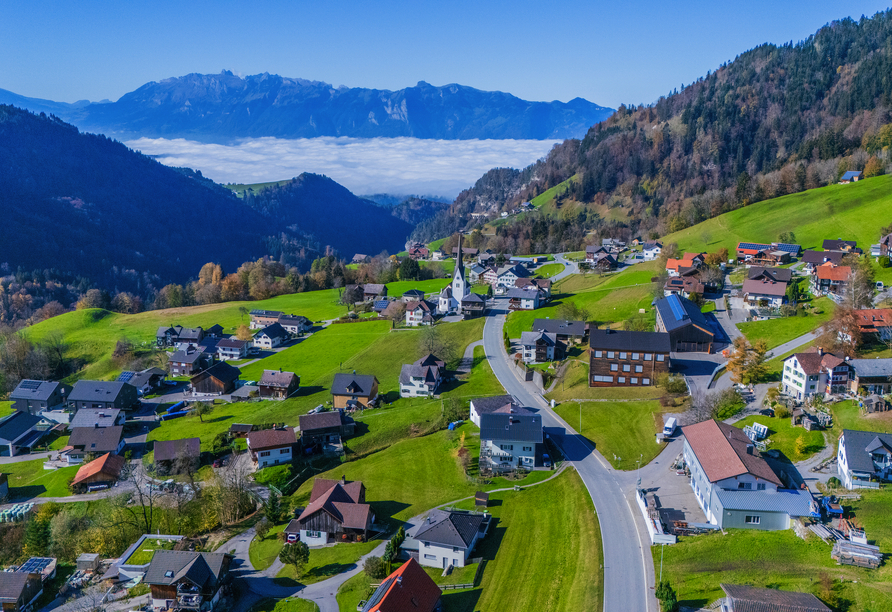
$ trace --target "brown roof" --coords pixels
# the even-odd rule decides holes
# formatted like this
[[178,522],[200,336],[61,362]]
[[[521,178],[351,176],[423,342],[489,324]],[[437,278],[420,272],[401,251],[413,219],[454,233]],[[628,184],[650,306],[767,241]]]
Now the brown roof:
[[425,311],[430,312],[432,308],[431,304],[425,300],[419,301],[411,301],[406,304],[406,311],[412,311],[419,308]]
[[830,609],[812,594],[788,591],[744,585],[719,584],[726,594],[733,602],[733,612],[830,612]]
[[806,352],[794,354],[803,371],[808,375],[814,375],[818,374],[824,369],[832,369],[844,363],[844,359],[831,353],[819,353],[817,348],[813,348]]
[[415,560],[411,559],[401,566],[387,577],[378,588],[372,598],[375,603],[371,607],[367,608],[367,612],[433,612],[441,598],[442,592],[433,580]]
[[244,347],[250,343],[244,340],[240,340],[236,338],[232,337],[233,338],[224,338],[218,341],[216,345],[219,348],[233,348],[240,349]]
[[248,434],[248,447],[253,450],[269,448],[275,448],[296,444],[296,436],[293,428],[288,427],[283,429],[274,429],[252,432]]
[[264,370],[259,382],[259,386],[265,386],[281,388],[288,388],[296,376],[296,373],[277,370]]
[[780,479],[741,429],[715,420],[709,420],[685,427],[682,432],[710,481],[714,482],[748,473],[782,487]]
[[[336,484],[328,489],[321,495],[311,502],[301,514],[298,520],[302,525],[317,512],[324,511],[330,515],[344,527],[356,529],[366,529],[371,519],[371,505],[363,503],[358,503],[345,489],[341,482],[334,480]],[[314,482],[314,492],[316,488],[316,482]]]
[[200,438],[194,437],[193,438],[159,441],[154,441],[154,457],[155,461],[170,461],[182,457],[200,457]]
[[764,279],[760,280],[746,280],[743,285],[742,289],[744,294],[753,294],[775,296],[779,297],[785,295],[788,283],[771,281]]
[[833,266],[830,262],[817,267],[816,272],[817,277],[821,280],[842,281],[847,281],[851,273],[851,268],[848,266]]
[[315,478],[310,498],[311,503],[338,484],[340,484],[342,488],[350,497],[353,501],[358,502],[364,498],[363,492],[364,486],[361,481],[351,481]]
[[81,466],[71,484],[77,484],[91,477],[101,473],[115,479],[119,477],[125,463],[125,459],[121,456],[110,453],[106,454],[88,463]]
[[855,310],[854,314],[860,327],[862,332],[876,332],[878,328],[892,326],[892,309],[869,309]]
[[299,416],[300,432],[305,433],[313,430],[330,428],[342,426],[345,422],[344,416],[341,410],[329,411],[303,415]]
[[85,452],[116,452],[122,438],[123,426],[118,425],[109,427],[76,427],[72,429],[68,444],[73,447],[83,447]]

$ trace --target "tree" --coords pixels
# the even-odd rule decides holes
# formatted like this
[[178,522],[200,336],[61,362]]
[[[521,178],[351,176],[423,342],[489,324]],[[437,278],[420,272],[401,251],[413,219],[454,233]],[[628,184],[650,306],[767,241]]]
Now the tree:
[[279,555],[279,559],[284,563],[293,566],[296,575],[299,579],[303,574],[304,568],[309,559],[310,552],[307,544],[301,541],[299,541],[285,545]]
[[203,422],[203,416],[210,414],[214,408],[212,402],[198,402],[192,409],[193,413],[199,416],[200,422]]
[[676,612],[678,608],[677,597],[675,590],[671,587],[670,583],[667,579],[666,581],[661,581],[656,590],[655,595],[660,602],[661,612]]
[[282,515],[282,509],[280,499],[278,495],[275,491],[270,491],[270,495],[265,504],[264,510],[266,519],[271,523],[277,523],[281,521]]
[[844,257],[843,265],[849,266],[852,271],[847,284],[845,294],[845,302],[850,308],[857,309],[868,308],[872,307],[875,285],[874,272],[871,260],[867,257],[858,257],[853,255]]
[[796,237],[793,231],[787,231],[781,233],[779,237],[779,242],[789,244],[796,244]]
[[261,518],[255,526],[255,531],[260,540],[263,540],[269,532],[271,527],[270,521],[266,518]]
[[767,375],[766,356],[768,350],[767,343],[763,340],[758,340],[751,345],[745,336],[740,336],[733,341],[733,351],[727,365],[727,369],[731,374],[731,380],[736,383],[749,384],[760,382]]
[[420,267],[417,261],[407,256],[400,265],[399,270],[399,278],[402,280],[417,280],[420,273]]
[[381,557],[373,556],[366,559],[363,565],[363,570],[369,578],[377,580],[383,579],[387,575],[385,564]]
[[856,311],[847,304],[839,304],[835,310],[831,319],[823,326],[820,340],[821,346],[844,354],[849,357],[854,357],[862,342],[861,327]]
[[242,323],[236,330],[236,338],[240,340],[246,341],[250,341],[253,337],[250,330],[248,326]]

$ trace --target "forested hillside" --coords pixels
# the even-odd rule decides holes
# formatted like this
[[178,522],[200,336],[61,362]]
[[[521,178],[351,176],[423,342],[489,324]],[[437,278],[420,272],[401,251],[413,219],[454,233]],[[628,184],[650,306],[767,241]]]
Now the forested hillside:
[[[887,11],[868,19],[835,21],[799,44],[763,45],[744,53],[694,83],[647,106],[620,107],[614,115],[591,128],[583,140],[568,140],[554,148],[547,158],[512,176],[513,188],[500,191],[498,198],[489,198],[486,191],[499,183],[489,180],[460,195],[448,213],[454,217],[476,210],[502,211],[564,182],[565,198],[599,209],[602,214],[589,228],[603,233],[660,234],[676,231],[749,203],[834,183],[845,169],[863,169],[869,177],[886,172],[890,162],[888,150],[892,140],[892,12]],[[608,216],[621,221],[606,229]],[[429,223],[449,225],[444,218]]]

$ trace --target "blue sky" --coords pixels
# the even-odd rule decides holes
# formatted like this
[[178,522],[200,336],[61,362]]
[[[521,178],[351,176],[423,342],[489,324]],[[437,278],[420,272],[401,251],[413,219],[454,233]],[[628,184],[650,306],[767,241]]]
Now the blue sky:
[[886,8],[885,2],[808,0],[677,2],[525,1],[469,1],[354,2],[333,0],[226,2],[187,1],[117,2],[104,1],[56,2],[32,0],[0,3],[0,87],[23,95],[65,101],[115,99],[149,81],[196,72],[215,73],[225,68],[240,74],[270,73],[325,81],[338,85],[396,89],[424,80],[437,85],[455,82],[483,89],[506,91],[531,100],[568,100],[578,96],[613,108],[623,102],[646,103],[698,77],[741,52],[764,42],[799,41],[833,19],[871,15]]

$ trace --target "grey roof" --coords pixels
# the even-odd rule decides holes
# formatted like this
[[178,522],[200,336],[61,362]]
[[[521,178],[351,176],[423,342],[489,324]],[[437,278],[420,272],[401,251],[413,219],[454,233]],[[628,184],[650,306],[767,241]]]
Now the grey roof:
[[778,281],[773,281],[766,279],[746,280],[743,284],[742,290],[745,294],[766,295],[776,297],[780,297],[786,295],[787,283]]
[[315,430],[339,427],[352,421],[352,419],[344,415],[343,410],[339,410],[326,411],[313,414],[306,414],[299,417],[300,430],[302,434]]
[[499,395],[501,396],[485,397],[471,400],[471,401],[477,413],[481,415],[493,412],[509,404],[514,404],[514,397],[510,395]]
[[281,324],[282,323],[299,325],[312,324],[311,320],[305,316],[301,315],[283,315],[278,318],[278,322]]
[[114,426],[121,412],[119,409],[92,409],[84,408],[78,410],[68,425],[69,429],[84,427],[91,428],[97,426],[101,428]]
[[373,386],[376,380],[374,376],[370,375],[361,375],[353,374],[339,373],[334,376],[330,392],[334,395],[347,395],[355,397],[370,397],[371,395]]
[[386,285],[380,284],[369,283],[362,286],[364,294],[386,295],[387,291],[386,289]]
[[43,401],[48,400],[60,384],[59,382],[49,381],[22,380],[10,395],[10,399],[17,400],[17,399]]
[[469,293],[468,295],[464,296],[461,300],[462,303],[485,303],[485,298],[484,298],[478,294],[474,293]]
[[29,413],[16,411],[0,421],[0,440],[14,441],[34,428],[42,419]]
[[849,365],[853,368],[858,377],[883,377],[892,375],[892,358],[886,358],[884,359],[853,359],[849,361]]
[[718,499],[724,509],[730,510],[774,512],[784,512],[794,517],[807,516],[811,513],[811,503],[813,499],[810,493],[806,491],[784,489],[776,491],[766,490],[762,491],[744,490],[727,490],[716,487],[715,492]]
[[193,376],[192,379],[193,384],[209,377],[215,378],[225,383],[238,380],[241,373],[239,369],[222,360],[213,365],[207,369]]
[[283,315],[284,313],[280,311],[276,311],[257,309],[253,309],[255,310],[251,310],[249,314],[253,316],[261,316],[266,317],[277,318]]
[[118,425],[114,426],[99,428],[91,427],[78,427],[72,429],[68,444],[74,447],[83,447],[85,452],[101,453],[116,452],[122,438],[123,426]]
[[733,603],[733,612],[832,612],[818,598],[811,594],[745,585],[719,584],[727,596]]
[[585,332],[585,322],[581,321],[573,321],[557,319],[535,319],[532,328],[533,331],[544,331],[554,333],[559,335],[578,336],[583,336]]
[[590,331],[590,345],[591,349],[612,350],[619,350],[660,353],[669,353],[671,349],[669,334],[660,332],[644,332],[606,329],[600,329]]
[[874,473],[875,467],[871,458],[868,448],[879,449],[878,443],[892,448],[892,434],[845,429],[843,433],[846,461],[850,470],[861,472]]
[[277,322],[263,328],[257,333],[255,337],[266,336],[272,339],[277,338],[287,338],[289,334],[285,328]]
[[643,244],[643,250],[651,250],[658,247],[662,249],[662,243],[658,242],[647,242]]
[[224,338],[220,340],[216,343],[217,348],[232,348],[240,350],[249,344],[249,341],[243,340],[238,339],[234,337],[229,338]]
[[414,537],[417,540],[439,544],[451,547],[468,548],[473,542],[476,535],[481,529],[484,519],[482,515],[473,514],[462,512],[449,512],[432,509]]
[[[697,326],[707,333],[713,333],[705,317],[697,305],[684,297],[674,294],[656,301],[655,306],[665,327],[667,332],[693,325]],[[676,311],[683,313],[681,317],[676,316]]]
[[407,297],[423,299],[425,295],[425,292],[417,289],[410,289],[403,293],[403,297]]
[[486,268],[483,266],[479,264],[474,264],[470,266],[469,270],[474,273],[479,275],[485,272]]
[[125,386],[132,386],[127,383],[116,381],[101,381],[79,380],[75,384],[68,398],[71,401],[95,401],[114,402]]
[[265,386],[283,388],[287,389],[295,378],[297,378],[296,374],[292,372],[277,370],[264,370],[259,382],[259,386]]
[[821,264],[829,261],[837,265],[839,265],[846,253],[839,251],[822,251],[806,250],[801,257],[801,261],[807,264]]
[[481,414],[480,419],[480,440],[500,440],[522,442],[543,443],[542,418],[537,414]]
[[523,278],[531,276],[531,273],[523,266],[519,264],[515,264],[513,265],[508,265],[500,267],[496,271],[497,276],[501,276],[510,272],[519,278]]
[[21,595],[29,580],[29,574],[17,572],[0,572],[0,602],[9,603],[16,602]]
[[779,282],[790,282],[792,279],[792,270],[783,268],[769,268],[758,266],[752,266],[748,272],[748,279],[755,279],[761,276],[763,276]]
[[210,553],[186,551],[156,550],[143,578],[144,583],[152,585],[167,585],[175,583],[184,578],[202,588],[216,583],[221,577],[224,561],[229,555],[222,553]]
[[847,247],[851,249],[857,248],[857,242],[852,240],[834,239],[825,239],[822,244],[822,248],[825,250],[842,250],[842,247]]
[[127,382],[135,387],[140,388],[150,384],[152,378],[157,376],[160,377],[165,377],[168,373],[159,368],[153,367],[137,372],[133,373],[129,380],[123,381],[121,382]]
[[[199,350],[191,350],[187,351],[179,350],[169,355],[169,362],[193,364],[204,357],[204,353]],[[70,396],[69,399],[73,399]]]
[[507,295],[509,298],[526,299],[536,299],[538,295],[538,289],[534,289],[530,290],[518,288],[515,287],[508,290]]
[[199,457],[201,452],[200,447],[200,438],[195,437],[186,439],[170,440],[159,440],[154,442],[154,461],[169,461],[184,457],[186,458]]
[[540,339],[544,339],[548,345],[555,346],[557,343],[557,338],[555,333],[528,331],[524,331],[521,335],[521,346],[528,346],[535,345]]

